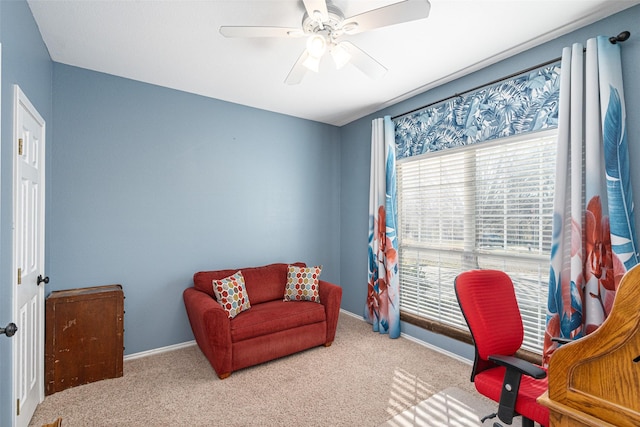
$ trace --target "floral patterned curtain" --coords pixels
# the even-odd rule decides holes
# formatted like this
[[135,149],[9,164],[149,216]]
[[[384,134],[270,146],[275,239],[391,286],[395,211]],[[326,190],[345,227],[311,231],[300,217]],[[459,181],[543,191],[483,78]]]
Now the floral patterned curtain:
[[543,362],[547,363],[558,344],[551,341],[551,337],[579,338],[595,330],[606,318],[610,311],[618,284],[625,272],[638,263],[638,249],[636,241],[625,120],[625,110],[619,45],[609,43],[607,36],[587,41],[586,57],[581,43],[563,50],[558,132],[558,152],[556,170],[556,191],[554,203],[554,222],[549,289],[547,328],[545,335]]
[[395,126],[388,115],[382,119],[375,119],[372,123],[371,157],[369,211],[368,274],[368,289],[364,317],[373,326],[373,330],[382,333],[388,333],[390,338],[400,337],[399,290],[396,225],[397,221],[396,178],[395,165]]
[[369,219],[368,288],[364,318],[373,324],[373,329],[394,338],[400,336],[397,219],[395,160],[429,152],[482,142],[502,137],[557,127],[557,116],[560,68],[556,63],[551,65],[532,70],[478,90],[471,91],[393,120],[388,117],[374,120],[372,124],[372,144]]

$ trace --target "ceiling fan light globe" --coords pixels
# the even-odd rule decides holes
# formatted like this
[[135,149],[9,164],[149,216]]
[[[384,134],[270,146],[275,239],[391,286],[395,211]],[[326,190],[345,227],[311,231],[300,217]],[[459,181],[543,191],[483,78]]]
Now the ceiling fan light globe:
[[333,59],[337,69],[340,69],[345,66],[349,62],[351,58],[351,54],[342,46],[339,44],[333,46],[330,50],[331,55]]
[[323,56],[326,50],[326,46],[327,44],[325,39],[322,35],[314,34],[309,37],[307,41],[307,49],[311,57],[319,58]]

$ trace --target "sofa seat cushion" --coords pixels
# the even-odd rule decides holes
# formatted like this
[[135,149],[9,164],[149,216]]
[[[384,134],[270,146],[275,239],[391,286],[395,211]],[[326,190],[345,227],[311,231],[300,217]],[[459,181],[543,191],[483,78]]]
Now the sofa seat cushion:
[[304,301],[300,302],[286,302],[279,300],[277,301],[271,301],[260,304],[254,304],[250,310],[241,313],[231,320],[231,338],[232,342],[237,342],[253,338],[259,336],[265,335],[314,323],[326,321],[324,306],[313,302]]

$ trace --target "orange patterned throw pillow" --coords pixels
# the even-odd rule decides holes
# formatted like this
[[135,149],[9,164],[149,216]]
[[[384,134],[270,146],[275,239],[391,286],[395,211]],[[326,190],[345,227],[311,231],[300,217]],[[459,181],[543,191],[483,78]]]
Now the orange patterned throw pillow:
[[239,271],[231,276],[218,280],[213,280],[213,289],[217,300],[222,306],[227,313],[230,320],[240,313],[250,308],[250,304],[248,295],[245,289],[245,282],[241,271]]
[[287,281],[285,288],[284,301],[310,301],[320,303],[319,290],[319,277],[321,272],[322,266],[308,267],[299,267],[288,265]]

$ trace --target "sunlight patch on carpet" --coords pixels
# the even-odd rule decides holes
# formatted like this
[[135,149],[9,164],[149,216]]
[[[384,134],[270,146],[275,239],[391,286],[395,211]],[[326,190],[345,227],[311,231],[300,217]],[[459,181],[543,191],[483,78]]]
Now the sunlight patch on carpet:
[[392,384],[390,391],[388,406],[387,410],[390,416],[395,414],[413,403],[424,399],[434,394],[436,390],[417,375],[401,368],[395,368]]
[[479,398],[471,395],[455,387],[450,387],[436,394],[414,406],[398,414],[386,422],[380,427],[398,427],[417,426],[434,427],[438,426],[465,427],[471,427],[482,426],[480,419],[496,409]]

